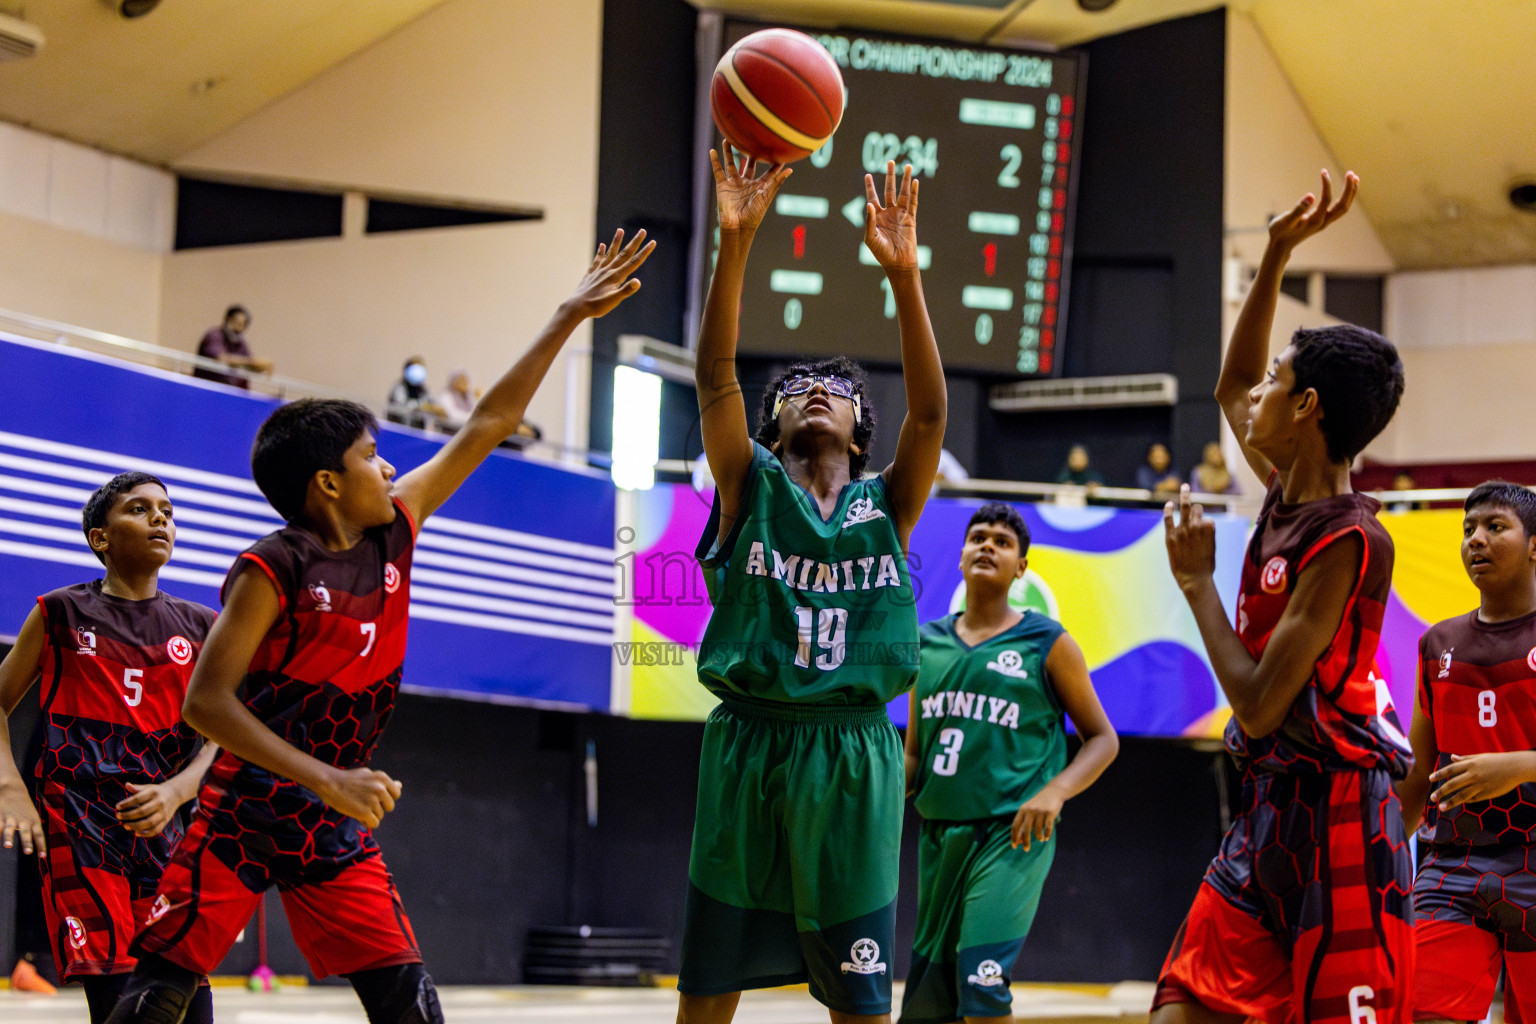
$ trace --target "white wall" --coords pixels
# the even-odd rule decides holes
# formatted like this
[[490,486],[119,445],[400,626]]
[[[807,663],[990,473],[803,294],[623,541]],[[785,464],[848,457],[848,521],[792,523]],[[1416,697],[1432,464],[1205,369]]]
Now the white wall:
[[[1319,190],[1321,169],[1328,168],[1335,186],[1342,186],[1345,169],[1335,160],[1258,28],[1248,16],[1229,8],[1227,22],[1225,208],[1228,254],[1255,266],[1263,252],[1269,218],[1292,207],[1305,193]],[[1393,263],[1365,213],[1370,207],[1370,182],[1364,181],[1352,213],[1300,247],[1293,259],[1294,269],[1383,274],[1393,269]]]
[[[1246,283],[1265,249],[1269,218],[1292,207],[1305,193],[1319,191],[1321,169],[1327,167],[1335,185],[1342,185],[1345,168],[1338,165],[1254,22],[1246,15],[1228,7],[1225,133],[1225,254],[1238,280]],[[1387,273],[1394,265],[1366,215],[1369,205],[1369,183],[1364,181],[1352,212],[1295,251],[1289,269],[1295,272]],[[1270,356],[1278,355],[1299,327],[1318,327],[1341,322],[1323,312],[1320,304],[1310,306],[1281,294],[1271,334]],[[1263,488],[1245,464],[1232,433],[1223,425],[1223,447],[1246,495],[1262,494]],[[1230,338],[1247,284],[1240,291],[1224,295],[1223,347]],[[1382,439],[1366,451],[1372,458],[1388,458],[1377,450]]]
[[[452,0],[290,94],[176,163],[178,170],[250,175],[359,190],[378,189],[544,207],[544,221],[178,252],[166,260],[160,342],[190,348],[232,301],[250,306],[254,321],[249,336],[254,351],[276,359],[279,371],[382,401],[408,355],[426,356],[433,386],[443,386],[450,369],[463,366],[484,387],[512,362],[576,283],[591,257],[595,210],[602,0]],[[569,402],[576,427],[566,443],[585,446],[588,358],[576,354],[577,387],[567,396],[565,358],[557,362],[528,413],[550,439],[560,440]],[[584,326],[568,345],[567,354],[586,349],[590,333]]]
[[1463,270],[1409,272],[1390,276],[1386,289],[1387,330],[1402,352],[1408,382],[1400,412],[1384,437],[1383,460],[1408,462],[1536,459],[1536,392],[1529,383],[1536,372],[1536,264]]
[[162,255],[170,249],[174,227],[175,179],[164,171],[5,123],[0,123],[0,307],[137,339],[152,340],[158,335]]

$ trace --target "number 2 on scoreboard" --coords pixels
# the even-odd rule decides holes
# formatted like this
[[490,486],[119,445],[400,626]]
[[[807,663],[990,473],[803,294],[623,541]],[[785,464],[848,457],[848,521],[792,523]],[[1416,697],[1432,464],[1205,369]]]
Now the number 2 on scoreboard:
[[1012,144],[1006,144],[1000,152],[1000,156],[1003,161],[1003,168],[997,179],[999,186],[1007,188],[1020,188],[1021,181],[1017,173],[1023,161],[1023,151],[1019,146]]

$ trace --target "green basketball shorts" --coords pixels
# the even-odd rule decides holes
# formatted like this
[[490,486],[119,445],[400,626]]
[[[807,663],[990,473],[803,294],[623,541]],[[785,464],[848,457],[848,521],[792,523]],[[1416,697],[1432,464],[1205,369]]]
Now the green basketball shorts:
[[1057,846],[1056,840],[1032,843],[1028,852],[1010,845],[1011,816],[968,822],[923,821],[919,841],[919,904],[912,959],[899,1024],[935,1024],[970,1017],[997,1017],[1012,1013],[1010,975],[1038,909],[1040,894]]
[[705,726],[695,829],[691,852],[679,990],[689,995],[712,995],[808,981],[812,995],[830,1009],[853,1014],[885,1014],[891,1007],[891,966],[904,786],[904,762],[900,740],[883,707],[835,708],[788,705],[759,706],[730,700],[713,710]]

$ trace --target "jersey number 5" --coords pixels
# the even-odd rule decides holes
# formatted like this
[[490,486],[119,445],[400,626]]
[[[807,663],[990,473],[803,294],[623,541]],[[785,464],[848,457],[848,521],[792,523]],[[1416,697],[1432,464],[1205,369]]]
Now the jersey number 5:
[[128,707],[136,707],[141,703],[143,694],[143,685],[141,681],[143,674],[143,669],[135,668],[128,668],[124,670],[123,685],[127,692],[123,696],[125,703]]
[[830,608],[814,609],[806,607],[796,607],[798,641],[795,665],[801,668],[810,667],[813,653],[816,667],[824,670],[835,669],[843,663],[846,651],[845,637],[848,611],[842,608]]
[[943,776],[954,776],[958,769],[958,757],[965,738],[964,732],[957,728],[945,728],[938,734],[938,741],[942,748],[941,752],[935,756],[933,766],[934,773]]

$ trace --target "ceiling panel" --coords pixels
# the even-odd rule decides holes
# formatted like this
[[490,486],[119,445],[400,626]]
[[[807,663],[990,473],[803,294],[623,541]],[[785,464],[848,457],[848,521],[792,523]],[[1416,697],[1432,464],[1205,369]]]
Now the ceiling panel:
[[289,91],[437,5],[444,0],[169,0],[145,17],[126,21],[100,0],[29,0],[23,8],[26,20],[41,28],[47,38],[43,51],[33,58],[0,64],[0,118],[153,163],[167,163]]

